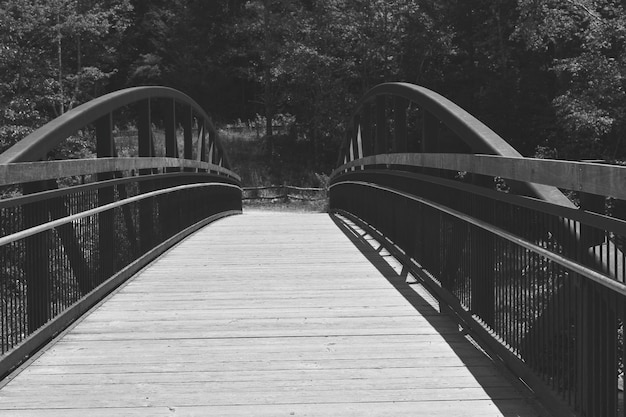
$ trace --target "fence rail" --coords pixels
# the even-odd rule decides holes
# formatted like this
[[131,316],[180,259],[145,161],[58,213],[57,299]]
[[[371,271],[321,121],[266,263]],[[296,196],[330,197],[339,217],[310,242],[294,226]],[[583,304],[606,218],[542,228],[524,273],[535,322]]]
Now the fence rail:
[[[556,415],[626,415],[623,398],[624,361],[626,354],[623,337],[626,314],[626,194],[624,190],[624,167],[599,164],[523,158],[502,143],[500,138],[456,106],[441,110],[450,102],[422,89],[402,84],[374,88],[355,115],[354,128],[345,145],[341,165],[332,174],[330,184],[330,208],[337,214],[350,216],[394,244],[389,248],[405,261],[451,311],[485,345],[521,377]],[[492,152],[504,155],[457,154],[459,150],[466,152]],[[576,203],[564,196],[562,188]],[[385,103],[394,103],[391,111]]]
[[[7,373],[122,282],[169,247],[200,227],[223,216],[242,212],[240,178],[227,168],[228,163],[209,118],[190,98],[174,90],[157,87],[142,87],[114,93],[85,104],[46,125],[0,155],[0,185],[5,192],[0,202],[0,377]],[[53,161],[38,161],[77,129],[87,129],[94,124],[97,158]],[[115,143],[113,113],[127,112],[124,123],[128,123],[128,114],[135,115],[138,131],[134,157],[119,158]],[[165,132],[165,156],[155,156],[153,128],[161,124]],[[175,134],[180,123],[183,129],[182,144]]]
[[276,186],[271,184],[271,186],[249,187],[243,187],[243,201],[266,200],[287,200],[310,201],[319,201],[327,199],[327,190],[323,188],[309,187],[300,187],[285,185]]

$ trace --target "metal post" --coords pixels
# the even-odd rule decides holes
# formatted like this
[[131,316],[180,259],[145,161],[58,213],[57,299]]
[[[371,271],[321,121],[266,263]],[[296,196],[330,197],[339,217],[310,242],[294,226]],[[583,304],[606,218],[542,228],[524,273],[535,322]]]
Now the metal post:
[[[165,108],[164,117],[165,138],[166,156],[173,158],[178,158],[179,156],[176,131],[176,119],[175,115],[176,105],[175,100],[172,99],[167,101]],[[172,172],[179,171],[176,168],[171,168],[167,171]]]
[[[582,396],[582,410],[587,415],[614,415],[617,405],[617,375],[618,363],[615,351],[617,344],[617,320],[615,304],[612,300],[611,294],[594,283],[585,281],[583,287],[584,291],[579,307],[582,315],[578,329],[577,339],[579,343],[580,356],[578,359],[582,366],[582,374],[578,389]],[[579,256],[584,263],[593,264],[594,258],[607,249],[600,246],[605,244],[606,237],[604,232],[593,227],[581,224],[580,231],[581,252]],[[600,195],[580,193],[580,209],[601,214],[605,214],[605,197]]]
[[214,147],[215,137],[215,132],[211,130],[209,131],[208,142],[208,152],[207,161],[210,163],[214,163],[214,157],[215,151]]
[[[50,295],[49,270],[49,237],[48,232],[38,234],[28,237],[24,240],[25,250],[25,257],[24,272],[27,284],[27,312],[28,316],[27,325],[30,334],[47,322],[49,318]],[[48,221],[48,213],[45,202],[34,202],[23,206],[23,221],[25,229]],[[45,181],[23,184],[23,194],[32,194],[47,190]]]
[[[104,280],[112,275],[114,270],[115,258],[114,246],[115,232],[114,212],[110,210],[99,214],[98,218],[99,230],[99,261],[100,281]],[[95,121],[96,131],[96,147],[97,157],[112,157],[114,154],[114,145],[112,133],[113,124],[112,117],[111,113]],[[112,186],[111,187],[101,188],[98,191],[98,202],[99,206],[114,202],[114,190]],[[97,175],[98,181],[103,181],[113,179],[113,173],[101,173]]]
[[374,144],[372,140],[372,131],[371,108],[371,103],[364,103],[362,109],[360,117],[361,135],[362,140],[363,156],[367,156],[375,154]]
[[[176,129],[176,103],[174,99],[166,101],[164,117],[166,156],[172,158],[178,158],[179,156]],[[163,234],[167,238],[171,237],[175,232],[175,226],[176,219],[174,218],[173,201],[170,200],[172,196],[168,194],[160,197],[159,212],[159,218]],[[165,180],[161,187],[165,187],[174,185],[173,180]],[[165,172],[178,172],[180,168],[167,168]]]
[[436,118],[429,112],[425,110],[422,110],[423,118],[422,132],[421,149],[421,153],[435,153],[439,152],[439,120]]
[[[138,155],[141,157],[150,157],[154,156],[152,153],[151,109],[151,102],[149,98],[138,103],[138,119],[137,123],[138,127]],[[149,171],[140,170],[140,174],[149,174]]]
[[[605,212],[605,197],[601,195],[598,195],[581,192],[580,195],[580,208],[583,210],[590,211],[595,213],[604,214]],[[594,228],[585,225],[581,225],[580,236],[580,242],[584,250],[604,243],[604,234]]]
[[[191,160],[193,159],[193,144],[192,146],[193,138],[192,132],[193,118],[193,114],[192,109],[190,105],[185,105],[184,108],[183,120],[182,120],[184,140],[184,149],[183,153],[184,159]],[[184,170],[190,172],[194,169],[188,168]]]
[[[138,132],[138,149],[139,157],[154,157],[153,148],[151,113],[151,101],[148,99],[139,103]],[[154,228],[153,215],[153,199],[144,199],[139,202],[139,228],[140,252],[144,253],[151,249],[153,245],[153,232]],[[141,194],[153,191],[148,181],[143,181],[139,183],[139,190]],[[139,175],[150,175],[152,170],[151,169],[139,170]]]
[[353,127],[351,136],[354,138],[355,148],[355,159],[361,158],[364,156],[363,151],[363,137],[360,125],[360,117],[358,114],[353,117]]
[[376,154],[384,154],[388,152],[387,134],[386,117],[386,97],[381,95],[376,97],[376,142],[375,144]]
[[[476,314],[489,326],[493,326],[495,314],[495,245],[494,236],[486,231],[473,228],[471,235],[471,306],[472,312]],[[493,201],[479,196],[474,196],[473,207],[473,215],[490,223],[494,221]],[[493,188],[494,184],[493,178],[479,175],[473,175],[472,182],[476,185]]]
[[407,130],[407,117],[406,112],[409,104],[408,100],[397,95],[394,99],[394,137],[393,152],[403,153],[407,151],[407,139],[408,135]]
[[207,160],[207,152],[206,147],[207,143],[206,136],[206,127],[207,129],[206,122],[205,122],[204,119],[200,125],[202,130],[201,131],[200,142],[201,140],[200,153],[200,160],[206,162]]

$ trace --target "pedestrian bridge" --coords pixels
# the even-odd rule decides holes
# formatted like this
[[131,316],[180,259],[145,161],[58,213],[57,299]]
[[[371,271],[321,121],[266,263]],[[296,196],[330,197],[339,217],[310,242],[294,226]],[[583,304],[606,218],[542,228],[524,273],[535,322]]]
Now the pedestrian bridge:
[[[162,87],[139,87],[106,95],[64,114],[0,155],[0,221],[1,303],[0,411],[1,415],[286,415],[397,415],[452,416],[623,415],[624,302],[625,168],[609,164],[523,158],[499,136],[456,105],[428,89],[395,82],[374,87],[359,103],[329,187],[329,213],[242,212],[240,179],[232,170],[210,117],[185,94]],[[97,158],[50,161],[46,156],[70,136],[88,137],[93,133]],[[133,120],[138,132],[132,146],[116,137],[118,120]]]

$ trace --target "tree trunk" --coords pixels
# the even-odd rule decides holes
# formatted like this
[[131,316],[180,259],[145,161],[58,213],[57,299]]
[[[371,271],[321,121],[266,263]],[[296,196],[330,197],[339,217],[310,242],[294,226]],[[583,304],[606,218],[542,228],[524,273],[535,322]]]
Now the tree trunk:
[[270,61],[271,36],[270,19],[271,21],[270,8],[271,0],[264,0],[264,52],[263,56],[264,72],[264,84],[266,128],[266,134],[270,155],[274,155],[273,142],[272,138],[273,132],[272,121],[274,114],[271,85],[271,59]]
[[62,37],[60,23],[60,10],[57,10],[57,48],[58,70],[58,78],[60,93],[60,100],[58,112],[58,115],[62,115],[65,111],[64,106],[64,95],[62,67]]

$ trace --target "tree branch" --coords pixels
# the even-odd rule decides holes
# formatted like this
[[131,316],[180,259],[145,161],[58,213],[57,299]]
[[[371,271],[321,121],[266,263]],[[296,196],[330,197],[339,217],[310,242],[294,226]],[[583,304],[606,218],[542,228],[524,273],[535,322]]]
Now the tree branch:
[[568,3],[574,6],[584,10],[588,15],[595,19],[602,22],[602,18],[598,15],[596,14],[586,6],[583,4],[578,3],[573,0],[564,0]]

